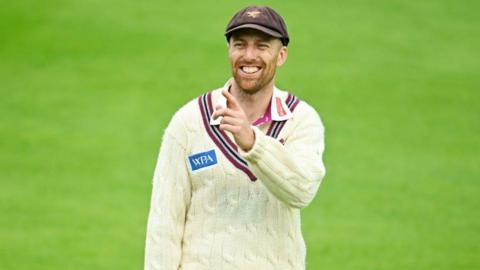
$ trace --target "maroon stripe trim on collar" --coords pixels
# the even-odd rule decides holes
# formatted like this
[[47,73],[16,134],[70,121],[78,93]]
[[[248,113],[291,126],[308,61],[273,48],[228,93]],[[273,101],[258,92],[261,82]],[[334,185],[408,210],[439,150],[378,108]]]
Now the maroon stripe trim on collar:
[[[216,136],[220,141],[233,156],[240,162],[246,166],[248,166],[247,162],[244,160],[242,158],[238,153],[238,151],[237,147],[230,139],[226,134],[226,133],[219,129],[218,126],[213,126],[209,125],[210,128]],[[206,109],[206,115],[210,117],[207,119],[210,119],[212,114],[213,114],[213,110],[211,104],[211,95],[212,94],[208,93],[206,99],[206,103],[204,104]]]
[[[234,152],[237,153],[238,151],[236,144],[234,143],[233,142],[223,130],[218,129],[218,130],[220,133],[221,137],[225,138],[225,141],[229,144],[232,149],[233,147]],[[212,102],[211,92],[209,93],[207,93],[207,106],[208,104],[207,111],[209,116],[211,117],[212,113],[213,115],[214,110]],[[241,157],[239,156],[237,157],[241,159]]]
[[268,135],[266,136],[271,136],[272,131],[275,127],[277,125],[278,121],[272,121],[266,134]]
[[211,93],[208,93],[198,98],[198,102],[200,109],[204,126],[208,134],[212,140],[217,146],[228,160],[237,168],[243,171],[248,176],[251,181],[256,181],[257,178],[252,171],[248,168],[248,164],[238,153],[236,145],[232,142],[225,132],[221,131],[218,126],[214,126],[210,125],[209,120],[213,112],[213,108],[211,98]]
[[[267,133],[267,135],[268,135],[274,138],[277,138],[287,121],[288,120],[285,120],[281,121],[276,121],[272,123]],[[290,111],[293,113],[293,112],[300,101],[297,97],[289,93],[289,94],[286,100],[286,104]]]
[[[279,121],[277,125],[272,132],[272,135],[270,135],[274,138],[277,138],[280,132],[283,128],[287,121],[285,120],[283,121]],[[292,95],[291,94],[292,98],[287,102],[287,106],[292,112],[291,108],[291,106],[295,101],[296,97]],[[290,95],[289,96],[290,98]]]
[[293,112],[298,104],[299,104],[300,100],[300,98],[299,100],[296,96],[295,99],[295,100],[290,109],[292,112]]
[[[268,130],[267,131],[267,136],[272,136],[273,131],[276,130],[277,127],[281,121],[272,121],[272,122]],[[285,101],[288,107],[289,102],[290,102],[293,95],[292,95],[289,93]]]

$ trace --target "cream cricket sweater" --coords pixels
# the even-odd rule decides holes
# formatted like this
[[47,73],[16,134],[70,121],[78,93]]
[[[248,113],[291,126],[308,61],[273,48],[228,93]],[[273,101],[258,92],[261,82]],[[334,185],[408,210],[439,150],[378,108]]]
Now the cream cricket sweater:
[[254,127],[256,139],[253,148],[248,152],[237,150],[232,135],[220,131],[210,117],[216,104],[224,102],[219,89],[189,102],[176,113],[165,131],[154,175],[152,195],[147,230],[145,261],[145,269],[182,270],[225,270],[229,269],[262,270],[305,269],[306,251],[300,224],[300,209],[309,204],[314,197],[325,173],[322,157],[324,146],[323,140],[324,128],[318,115],[312,107],[285,92],[275,88],[271,106],[273,119],[287,119]]

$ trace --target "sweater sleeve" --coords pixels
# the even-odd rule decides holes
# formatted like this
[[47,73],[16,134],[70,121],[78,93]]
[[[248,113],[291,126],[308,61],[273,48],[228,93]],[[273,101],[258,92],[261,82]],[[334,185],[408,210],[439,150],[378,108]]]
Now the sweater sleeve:
[[153,185],[150,210],[148,220],[145,253],[145,259],[144,270],[160,269],[165,270],[178,270],[181,258],[182,242],[186,215],[190,202],[191,193],[185,155],[186,136],[181,136],[187,132],[174,117],[164,134],[153,178]]
[[286,204],[294,208],[301,208],[307,206],[313,199],[326,172],[323,163],[322,157],[324,149],[324,127],[318,115],[312,108],[307,105],[307,114],[303,115],[291,132],[284,145],[275,139],[266,135],[257,128],[253,126],[255,134],[255,142],[253,148],[246,152],[240,150],[240,154],[246,159],[254,172],[270,192],[277,198]]

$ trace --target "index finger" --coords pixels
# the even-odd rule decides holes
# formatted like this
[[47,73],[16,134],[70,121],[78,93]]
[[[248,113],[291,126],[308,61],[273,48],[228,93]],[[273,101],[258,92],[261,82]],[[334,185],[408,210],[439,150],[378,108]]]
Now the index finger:
[[223,97],[224,96],[227,100],[227,107],[231,107],[229,108],[236,110],[241,109],[241,108],[234,96],[226,90],[222,90]]

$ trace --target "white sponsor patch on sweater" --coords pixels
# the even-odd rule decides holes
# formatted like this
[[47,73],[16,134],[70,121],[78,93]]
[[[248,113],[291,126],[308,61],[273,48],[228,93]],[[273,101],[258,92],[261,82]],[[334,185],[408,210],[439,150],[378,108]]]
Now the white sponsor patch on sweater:
[[188,163],[191,171],[194,172],[213,166],[218,164],[217,157],[214,149],[204,152],[198,153],[188,156]]

